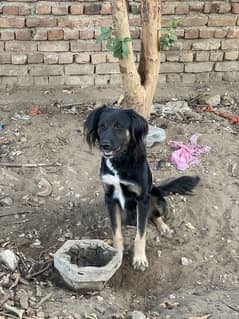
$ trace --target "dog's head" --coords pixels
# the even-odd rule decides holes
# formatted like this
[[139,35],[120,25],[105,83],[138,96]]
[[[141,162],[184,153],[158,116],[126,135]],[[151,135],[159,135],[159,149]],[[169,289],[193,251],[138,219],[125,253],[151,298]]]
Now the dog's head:
[[94,146],[96,142],[98,142],[102,155],[106,158],[111,158],[120,156],[127,151],[129,145],[132,145],[137,152],[144,148],[144,143],[143,139],[148,131],[148,125],[146,120],[140,115],[133,110],[129,109],[127,110],[115,109],[104,106],[93,110],[86,120],[84,127],[85,131],[86,140],[90,147]]

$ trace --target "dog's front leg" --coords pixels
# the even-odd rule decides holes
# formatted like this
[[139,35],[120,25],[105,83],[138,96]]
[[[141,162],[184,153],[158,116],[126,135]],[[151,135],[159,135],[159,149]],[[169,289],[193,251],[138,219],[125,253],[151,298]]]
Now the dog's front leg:
[[123,243],[122,228],[121,213],[121,209],[118,203],[110,196],[107,196],[107,194],[105,199],[108,210],[111,223],[112,230],[113,234],[113,246],[118,250],[123,251]]
[[139,201],[138,200],[137,209],[137,231],[134,246],[134,247],[133,268],[143,271],[148,267],[148,262],[145,251],[146,241],[146,232],[147,222],[149,207],[149,200],[150,202],[149,196],[148,196],[143,199]]

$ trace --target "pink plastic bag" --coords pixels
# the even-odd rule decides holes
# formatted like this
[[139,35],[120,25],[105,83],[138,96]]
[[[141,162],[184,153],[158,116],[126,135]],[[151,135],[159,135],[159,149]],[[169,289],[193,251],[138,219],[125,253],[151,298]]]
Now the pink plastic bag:
[[180,141],[170,141],[169,144],[174,150],[170,158],[170,162],[175,165],[178,170],[184,170],[188,168],[192,165],[197,165],[201,162],[200,161],[197,157],[201,154],[208,154],[211,148],[208,146],[197,144],[197,140],[199,135],[196,134],[192,135],[190,139],[190,143],[186,144]]

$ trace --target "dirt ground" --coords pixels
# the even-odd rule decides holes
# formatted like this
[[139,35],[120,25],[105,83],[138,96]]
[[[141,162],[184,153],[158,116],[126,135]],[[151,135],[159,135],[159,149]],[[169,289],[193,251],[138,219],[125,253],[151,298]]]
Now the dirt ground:
[[[147,318],[176,319],[203,318],[226,319],[239,318],[239,248],[238,244],[239,222],[239,158],[238,125],[231,125],[228,120],[207,112],[201,112],[196,99],[187,96],[191,111],[190,115],[176,114],[164,116],[159,113],[151,118],[150,122],[164,128],[167,136],[166,142],[148,149],[149,159],[155,182],[159,183],[165,179],[182,175],[168,160],[172,151],[168,144],[168,140],[179,140],[187,142],[192,134],[196,133],[200,134],[199,143],[210,146],[211,150],[209,154],[201,157],[200,165],[188,169],[185,173],[200,176],[201,182],[192,196],[186,197],[176,196],[168,198],[171,214],[168,224],[176,231],[173,239],[161,238],[152,224],[148,226],[147,252],[149,267],[145,273],[137,272],[131,267],[132,249],[134,230],[125,230],[126,246],[123,264],[114,276],[102,291],[84,295],[68,290],[62,283],[58,275],[52,270],[35,277],[27,282],[23,280],[14,288],[8,303],[23,308],[22,295],[26,295],[25,312],[23,318],[56,318],[120,319],[127,318],[130,311],[138,310],[144,313]],[[24,255],[27,260],[36,261],[53,253],[68,239],[97,238],[111,241],[111,231],[103,197],[103,191],[98,175],[100,159],[97,148],[91,153],[83,139],[83,123],[86,116],[96,105],[101,105],[103,101],[113,102],[119,91],[98,91],[91,100],[91,91],[57,90],[25,91],[17,90],[3,94],[0,103],[0,122],[5,127],[0,133],[0,247],[9,248]],[[220,106],[221,110],[230,113],[239,113],[238,101],[235,97]],[[36,105],[40,107],[42,114],[26,119],[19,118],[19,111],[25,114]],[[0,292],[0,318],[8,317],[1,303],[6,286]],[[21,164],[43,163],[51,166],[30,168]],[[45,181],[53,188],[50,193],[44,194]],[[162,96],[160,103],[172,100]],[[20,164],[18,167],[8,167],[4,164]],[[188,265],[182,265],[182,257],[186,258]],[[38,304],[45,296],[49,296],[42,304]],[[0,268],[0,287],[2,282]],[[159,101],[159,93],[155,100]]]

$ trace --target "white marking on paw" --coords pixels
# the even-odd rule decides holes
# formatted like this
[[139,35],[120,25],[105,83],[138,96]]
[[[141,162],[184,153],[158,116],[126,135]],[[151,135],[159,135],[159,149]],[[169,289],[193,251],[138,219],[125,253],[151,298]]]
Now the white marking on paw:
[[133,261],[132,266],[133,264],[134,269],[142,271],[145,271],[147,269],[148,265],[148,261],[146,255],[136,255],[133,257]]

